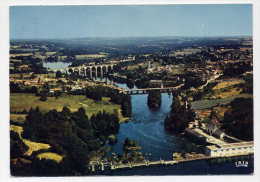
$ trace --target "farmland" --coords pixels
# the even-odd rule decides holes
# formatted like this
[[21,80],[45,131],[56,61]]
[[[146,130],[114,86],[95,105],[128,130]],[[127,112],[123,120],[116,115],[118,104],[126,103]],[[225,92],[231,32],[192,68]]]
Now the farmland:
[[64,95],[56,99],[55,97],[48,97],[48,100],[44,102],[40,101],[38,97],[32,94],[25,94],[27,93],[19,94],[15,93],[11,95],[10,99],[11,103],[11,112],[20,112],[24,110],[29,111],[31,107],[32,108],[36,108],[38,106],[41,111],[46,112],[52,109],[55,109],[60,112],[65,105],[67,107],[73,112],[77,110],[81,107],[83,107],[86,111],[89,116],[98,112],[104,110],[110,113],[114,112],[115,109],[120,109],[120,105],[112,104],[109,102],[109,98],[102,98],[102,101],[98,102],[95,102],[94,100],[86,98],[85,96],[79,95],[81,96],[75,95]]
[[80,60],[81,59],[91,59],[100,58],[104,58],[108,56],[105,54],[83,54],[81,55],[76,55],[76,59]]

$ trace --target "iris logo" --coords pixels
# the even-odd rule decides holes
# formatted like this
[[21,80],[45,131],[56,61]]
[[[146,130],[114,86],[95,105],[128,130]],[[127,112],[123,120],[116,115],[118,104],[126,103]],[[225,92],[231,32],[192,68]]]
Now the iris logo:
[[237,161],[236,163],[235,161],[235,166],[238,167],[248,167],[248,161]]

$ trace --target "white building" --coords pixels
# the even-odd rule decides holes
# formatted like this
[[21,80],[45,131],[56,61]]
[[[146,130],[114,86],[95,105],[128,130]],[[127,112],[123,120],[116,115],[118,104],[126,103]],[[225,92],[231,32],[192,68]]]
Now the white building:
[[233,156],[246,155],[255,153],[254,152],[254,148],[253,141],[249,142],[244,142],[234,143],[215,145],[207,146],[205,150],[206,155],[214,157]]

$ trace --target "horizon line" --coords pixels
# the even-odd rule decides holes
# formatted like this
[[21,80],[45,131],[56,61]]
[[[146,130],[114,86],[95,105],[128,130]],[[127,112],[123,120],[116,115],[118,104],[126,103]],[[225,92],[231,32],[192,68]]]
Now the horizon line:
[[113,36],[92,36],[86,37],[88,36],[81,37],[59,38],[44,38],[46,37],[38,38],[10,38],[10,41],[25,40],[67,40],[84,39],[118,39],[135,38],[221,38],[238,37],[253,37],[253,35],[217,35],[199,36],[193,36],[175,35],[162,35],[160,36],[117,36],[119,37]]

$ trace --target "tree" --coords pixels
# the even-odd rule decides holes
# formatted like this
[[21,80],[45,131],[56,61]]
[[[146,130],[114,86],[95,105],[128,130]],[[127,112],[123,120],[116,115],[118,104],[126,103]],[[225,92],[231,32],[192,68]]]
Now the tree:
[[173,98],[173,100],[170,113],[169,114],[166,118],[164,124],[166,130],[177,134],[183,132],[188,125],[189,122],[193,121],[195,117],[195,113],[194,112],[189,106],[187,108],[186,105],[185,100],[184,98],[180,96],[177,96]]
[[31,88],[31,92],[37,94],[38,92],[38,90],[36,86],[32,86]]
[[[29,111],[24,123],[24,127],[23,137],[31,140],[32,141],[47,143],[52,146],[51,150],[56,152],[64,156],[63,161],[57,166],[53,163],[49,161],[45,161],[41,164],[38,160],[33,161],[33,165],[32,175],[36,175],[40,173],[45,175],[61,174],[64,175],[83,175],[88,172],[87,165],[89,161],[90,153],[99,151],[103,145],[105,145],[107,140],[116,139],[112,136],[118,133],[120,125],[118,117],[114,113],[112,114],[105,112],[100,112],[94,115],[89,119],[84,108],[80,108],[75,112],[71,112],[68,107],[63,107],[62,111],[58,111],[54,109],[49,111],[50,112],[43,113],[37,108],[31,108]],[[36,166],[38,166],[38,170]]]
[[62,76],[62,75],[61,71],[57,71],[56,74],[56,78],[61,78]]
[[45,102],[43,101],[47,101],[47,97],[46,94],[43,94],[41,95],[39,100]]
[[55,91],[54,94],[55,98],[57,99],[61,96],[62,92],[60,91]]
[[21,92],[22,89],[21,88],[18,83],[10,82],[10,92],[13,93],[17,93]]
[[223,127],[229,134],[234,136],[243,140],[253,140],[253,99],[251,98],[237,98],[231,102],[231,110],[226,111],[224,115],[223,126]]
[[149,108],[153,109],[157,109],[160,108],[161,104],[161,95],[160,91],[152,90],[154,91],[149,91],[148,96],[148,100],[147,105],[148,103]]
[[64,106],[62,110],[62,114],[66,116],[70,116],[71,112],[69,108],[65,106]]
[[12,131],[10,131],[10,155],[11,159],[14,158],[22,157],[27,150],[28,150],[28,146],[24,144],[22,140],[20,138],[18,134]]

